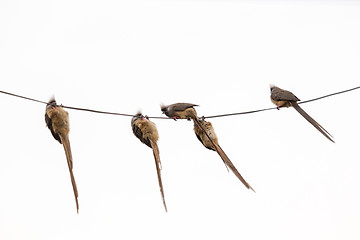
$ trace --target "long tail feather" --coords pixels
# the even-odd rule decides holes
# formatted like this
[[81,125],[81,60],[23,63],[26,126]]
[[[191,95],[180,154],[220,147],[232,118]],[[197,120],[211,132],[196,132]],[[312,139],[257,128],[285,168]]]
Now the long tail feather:
[[73,168],[72,155],[70,146],[70,142],[68,138],[68,136],[60,136],[61,138],[62,144],[64,148],[67,160],[69,170],[72,184],[73,189],[76,203],[77,213],[79,213],[78,193],[74,175],[72,170]]
[[154,142],[150,140],[151,146],[153,150],[153,154],[155,159],[156,168],[157,172],[158,180],[159,185],[161,194],[162,196],[163,204],[165,208],[166,213],[167,212],[167,208],[165,200],[164,192],[163,187],[161,176],[161,163],[160,159],[159,150],[156,142]]
[[319,131],[329,140],[334,143],[335,143],[333,139],[331,137],[333,136],[327,131],[318,123],[303,110],[297,103],[298,102],[291,102],[291,104],[295,109],[296,110],[310,123]]
[[218,153],[223,160],[231,170],[245,186],[249,189],[250,189],[255,192],[255,191],[246,181],[238,171],[231,161],[219,145],[215,145],[217,153]]

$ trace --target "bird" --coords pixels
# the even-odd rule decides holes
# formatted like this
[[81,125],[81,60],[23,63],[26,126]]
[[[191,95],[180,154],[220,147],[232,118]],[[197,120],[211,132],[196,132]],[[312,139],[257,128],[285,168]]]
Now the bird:
[[162,105],[161,107],[161,111],[167,116],[176,120],[177,119],[188,119],[188,120],[197,118],[197,114],[195,108],[194,110],[194,106],[198,106],[199,105],[188,103],[174,103],[176,104],[166,105]]
[[51,98],[46,107],[45,117],[45,121],[54,138],[61,144],[63,145],[66,157],[73,189],[74,194],[75,198],[77,213],[79,213],[78,192],[73,171],[73,165],[72,156],[69,138],[68,136],[70,128],[69,125],[69,116],[68,112],[63,109],[62,107],[57,105],[55,98]]
[[[197,113],[194,107],[199,105],[189,103],[174,103],[176,104],[167,105],[163,105],[161,106],[161,110],[164,114],[170,118],[173,118],[174,120],[181,119],[193,120],[195,125],[196,123],[201,130],[202,127],[198,118]],[[206,135],[206,132],[202,129],[205,133]],[[209,137],[210,141],[212,140]]]
[[249,189],[250,189],[255,192],[254,190],[246,181],[241,175],[228,157],[222,149],[218,143],[218,139],[216,135],[213,127],[211,123],[212,122],[207,121],[204,119],[199,119],[199,121],[202,127],[205,131],[205,132],[196,124],[194,124],[194,130],[195,134],[200,142],[207,148],[209,149],[217,152],[227,167],[231,169],[231,170],[244,185]]
[[159,135],[155,124],[149,120],[145,115],[145,117],[140,113],[138,113],[132,117],[131,122],[132,130],[135,136],[143,143],[149,147],[152,148],[157,172],[158,181],[162,198],[163,203],[166,213],[167,211],[167,206],[165,200],[164,192],[163,187],[161,176],[161,164],[158,145],[157,144],[158,138],[159,140]]
[[301,100],[292,93],[292,92],[285,90],[282,89],[273,85],[270,86],[271,93],[270,98],[272,102],[276,105],[278,110],[282,107],[292,107],[297,111],[310,123],[319,131],[329,140],[334,143],[333,136],[318,123],[311,117],[301,108],[297,102]]

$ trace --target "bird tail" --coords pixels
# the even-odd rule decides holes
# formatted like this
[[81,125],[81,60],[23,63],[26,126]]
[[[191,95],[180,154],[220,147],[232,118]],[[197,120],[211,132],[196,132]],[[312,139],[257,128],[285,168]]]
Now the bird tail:
[[310,123],[319,131],[328,139],[332,142],[335,143],[333,139],[332,140],[333,136],[318,123],[311,117],[299,106],[297,102],[291,102],[291,104],[295,110],[296,110]]
[[69,170],[72,184],[73,189],[76,203],[77,213],[79,213],[78,193],[74,175],[72,169],[73,169],[72,152],[71,154],[70,142],[67,135],[63,136],[60,136],[64,149],[66,156]]
[[231,161],[219,145],[215,144],[215,147],[217,152],[222,159],[231,170],[245,186],[249,189],[250,189],[255,192],[255,191],[246,181],[238,171]]
[[253,188],[249,185],[237,170],[231,161],[227,156],[220,146],[214,142],[208,134],[206,130],[204,129],[202,125],[199,121],[197,117],[192,119],[194,120],[194,121],[198,126],[205,134],[210,141],[213,145],[215,147],[216,151],[220,156],[224,163],[227,168],[229,167],[231,170],[239,179],[248,189],[250,189],[255,192]]
[[158,180],[159,185],[162,198],[165,209],[166,213],[167,212],[167,208],[165,200],[164,192],[163,187],[161,176],[161,163],[160,159],[159,150],[157,143],[151,140],[150,139],[151,148],[153,149],[153,153],[155,160],[156,168],[157,172]]

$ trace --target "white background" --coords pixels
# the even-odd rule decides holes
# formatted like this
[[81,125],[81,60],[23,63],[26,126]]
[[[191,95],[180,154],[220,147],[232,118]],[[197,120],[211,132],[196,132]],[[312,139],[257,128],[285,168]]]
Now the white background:
[[[77,214],[63,147],[53,138],[44,121],[45,105],[1,94],[0,155],[0,239],[261,239],[360,239],[360,211],[359,90],[348,93],[302,105],[306,111],[335,137],[335,144],[330,142],[291,108],[238,116],[211,119],[223,149],[257,193],[247,190],[233,174],[227,172],[219,156],[203,147],[194,135],[191,122],[154,119],[160,135],[159,145],[163,168],[162,173],[165,195],[169,212],[165,213],[159,191],[152,151],[132,135],[130,118],[68,110],[71,124],[70,139],[74,161],[74,172],[79,192],[80,214]],[[150,116],[161,116],[160,105],[181,102],[196,103],[199,116],[247,111],[271,106],[269,83],[291,91],[302,101],[360,85],[360,4],[354,1],[132,1],[38,1],[2,1],[0,6],[0,89],[46,101],[54,94],[59,104],[132,114],[139,110]]]

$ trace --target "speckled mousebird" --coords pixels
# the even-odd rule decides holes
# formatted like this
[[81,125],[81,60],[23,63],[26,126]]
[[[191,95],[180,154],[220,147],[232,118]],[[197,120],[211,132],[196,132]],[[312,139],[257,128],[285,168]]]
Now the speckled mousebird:
[[153,154],[155,159],[155,163],[157,172],[158,181],[165,211],[167,212],[167,208],[165,200],[163,187],[161,175],[161,164],[158,145],[157,144],[158,138],[159,140],[159,135],[155,124],[149,120],[140,113],[138,113],[132,117],[131,122],[132,129],[134,134],[141,142],[145,144],[153,150]]
[[46,107],[45,117],[45,121],[53,136],[59,143],[63,145],[65,152],[67,160],[69,170],[72,184],[76,203],[77,213],[79,212],[78,192],[74,176],[72,169],[73,169],[73,164],[69,138],[68,136],[70,128],[69,125],[69,118],[68,113],[61,106],[57,106],[56,102],[53,97],[48,103]]
[[279,110],[281,106],[282,107],[291,107],[291,106],[296,110],[310,123],[319,131],[329,140],[332,142],[334,142],[330,133],[328,132],[318,123],[311,117],[299,106],[297,102],[300,101],[292,92],[285,90],[282,89],[271,84],[270,88],[271,92],[271,96],[270,97],[272,102],[276,105]]

